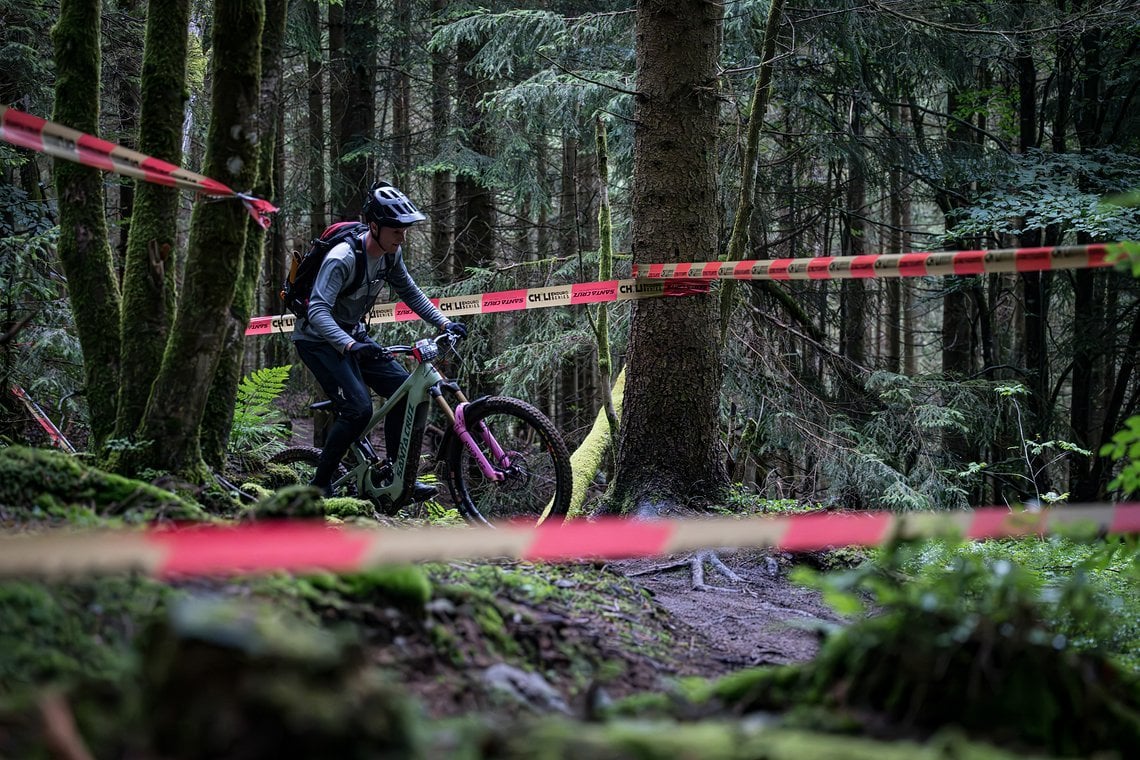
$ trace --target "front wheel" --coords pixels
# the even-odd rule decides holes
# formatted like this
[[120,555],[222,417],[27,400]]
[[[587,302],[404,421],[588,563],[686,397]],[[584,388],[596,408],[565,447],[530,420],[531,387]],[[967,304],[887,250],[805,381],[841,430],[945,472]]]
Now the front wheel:
[[[483,454],[503,477],[500,481],[487,478],[477,460],[457,436],[446,453],[448,484],[463,514],[470,522],[484,524],[513,520],[541,523],[547,521],[562,522],[569,508],[572,480],[570,457],[564,442],[551,421],[534,407],[520,400],[504,397],[491,397],[472,402],[463,416],[466,426]],[[497,461],[489,446],[493,438],[505,455],[502,461]]]

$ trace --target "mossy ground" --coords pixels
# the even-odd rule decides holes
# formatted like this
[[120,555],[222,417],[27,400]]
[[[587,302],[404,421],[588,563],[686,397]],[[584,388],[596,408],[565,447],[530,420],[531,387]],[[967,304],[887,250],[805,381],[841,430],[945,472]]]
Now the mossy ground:
[[[944,730],[955,723],[974,737],[1003,742],[1019,755],[1049,750],[1067,755],[1105,752],[1140,741],[1135,679],[1084,651],[1060,651],[1030,609],[1017,636],[975,614],[968,626],[906,602],[849,627],[808,664],[739,671],[722,681],[699,678],[714,671],[641,588],[611,566],[455,561],[342,575],[324,573],[181,581],[165,585],[139,577],[91,578],[55,583],[13,579],[0,585],[0,757],[46,757],[41,717],[44,687],[60,688],[84,738],[98,757],[149,752],[175,757],[270,753],[300,757],[656,758],[911,757],[1009,757]],[[0,449],[0,502],[5,522],[25,530],[67,523],[102,527],[160,520],[175,514],[211,519],[199,506],[152,486],[115,478],[51,452]],[[533,718],[534,706],[502,698],[483,684],[481,673],[502,662],[542,678],[564,697],[575,717]],[[267,492],[238,518],[257,520],[328,514],[310,488],[294,487]],[[1004,596],[986,615],[1020,606]]]

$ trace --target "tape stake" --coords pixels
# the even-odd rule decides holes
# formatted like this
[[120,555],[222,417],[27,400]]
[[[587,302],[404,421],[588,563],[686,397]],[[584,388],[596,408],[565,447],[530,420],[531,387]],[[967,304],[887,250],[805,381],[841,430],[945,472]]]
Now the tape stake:
[[20,385],[13,385],[10,390],[25,406],[36,421],[45,432],[54,446],[70,453],[76,453],[76,449],[52,421],[39,405],[27,393]]

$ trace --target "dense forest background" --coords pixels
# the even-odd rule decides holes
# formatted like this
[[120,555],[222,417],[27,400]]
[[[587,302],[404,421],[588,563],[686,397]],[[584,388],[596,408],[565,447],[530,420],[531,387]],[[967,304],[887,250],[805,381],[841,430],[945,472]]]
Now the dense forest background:
[[[301,248],[329,222],[356,217],[365,188],[378,177],[404,188],[429,216],[406,247],[413,274],[432,296],[598,280],[601,251],[613,245],[613,276],[628,276],[631,262],[797,257],[1068,244],[1140,239],[1138,210],[1102,202],[1140,185],[1140,34],[1136,2],[731,2],[694,46],[716,54],[704,90],[716,119],[697,152],[715,174],[711,199],[680,164],[672,181],[666,166],[656,192],[712,228],[696,246],[635,247],[635,175],[655,159],[635,152],[638,99],[651,72],[638,67],[639,10],[622,3],[312,2],[104,2],[77,35],[98,46],[96,79],[77,80],[63,52],[59,3],[1,1],[0,102],[67,123],[68,104],[85,88],[99,99],[68,125],[211,175],[211,127],[244,86],[248,120],[251,175],[218,177],[282,207],[269,232],[211,233],[190,214],[222,212],[183,193],[140,204],[147,189],[112,174],[99,175],[109,268],[96,302],[121,299],[110,312],[79,303],[95,285],[67,262],[75,227],[75,189],[44,156],[0,144],[0,231],[3,235],[3,383],[24,386],[60,425],[120,470],[177,469],[198,460],[193,440],[188,459],[132,458],[142,440],[193,436],[197,421],[158,419],[156,410],[188,397],[180,378],[214,390],[201,404],[200,454],[212,467],[224,466],[236,378],[258,368],[295,363],[285,337],[242,339],[232,326],[281,309],[277,294],[289,251]],[[627,421],[663,413],[670,449],[711,448],[717,461],[697,490],[734,482],[765,497],[904,509],[1105,496],[1114,472],[1099,450],[1137,409],[1140,300],[1127,272],[1081,270],[963,277],[744,284],[644,308],[679,310],[682,301],[703,300],[716,316],[642,341],[640,350],[678,359],[690,377],[711,377],[713,415],[669,400],[648,408],[655,368],[641,370],[624,410]],[[471,391],[502,390],[534,401],[555,420],[573,448],[586,436],[630,350],[630,307],[611,307],[606,326],[585,307],[475,317],[464,373]],[[209,351],[176,337],[193,303],[234,323]],[[83,331],[120,323],[122,337],[93,353]],[[4,434],[21,438],[22,409],[6,398]],[[185,72],[156,86],[147,77],[172,76],[155,57],[161,47]],[[212,299],[202,281],[230,279],[237,296]],[[220,66],[257,49],[255,76]],[[177,360],[199,354],[218,358],[188,372]],[[647,454],[635,441],[619,449],[624,461]],[[159,269],[132,275],[132,262],[149,257]],[[384,326],[378,333],[390,342],[411,328]],[[681,8],[674,28],[700,30]],[[157,350],[131,343],[141,335],[158,335]],[[139,230],[167,224],[169,240]],[[664,54],[684,64],[681,42]],[[685,362],[694,341],[709,349]],[[139,281],[157,284],[140,297]]]

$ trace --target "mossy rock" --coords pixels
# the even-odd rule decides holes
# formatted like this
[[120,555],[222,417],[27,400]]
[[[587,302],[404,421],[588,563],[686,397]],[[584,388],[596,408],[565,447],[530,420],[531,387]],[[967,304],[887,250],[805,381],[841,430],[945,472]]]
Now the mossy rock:
[[291,485],[267,494],[256,503],[244,508],[243,517],[250,519],[291,518],[311,518],[324,516],[324,510],[319,491],[311,486],[303,485]]
[[54,450],[12,446],[0,449],[0,504],[22,513],[29,519],[83,522],[83,517],[116,517],[132,523],[159,519],[182,520],[204,520],[209,516],[198,504],[146,483],[99,470],[86,464],[76,457]]
[[145,578],[128,576],[57,583],[33,581],[8,581],[0,583],[0,684],[0,695],[37,687],[49,682],[63,683],[94,679],[118,680],[134,674],[134,633],[162,613],[171,591],[168,587]]
[[420,711],[414,702],[398,687],[367,666],[360,648],[326,631],[283,616],[268,608],[252,608],[216,600],[198,600],[173,609],[169,621],[150,630],[144,650],[144,704],[152,706],[145,717],[150,748],[163,757],[415,758],[422,756]]

